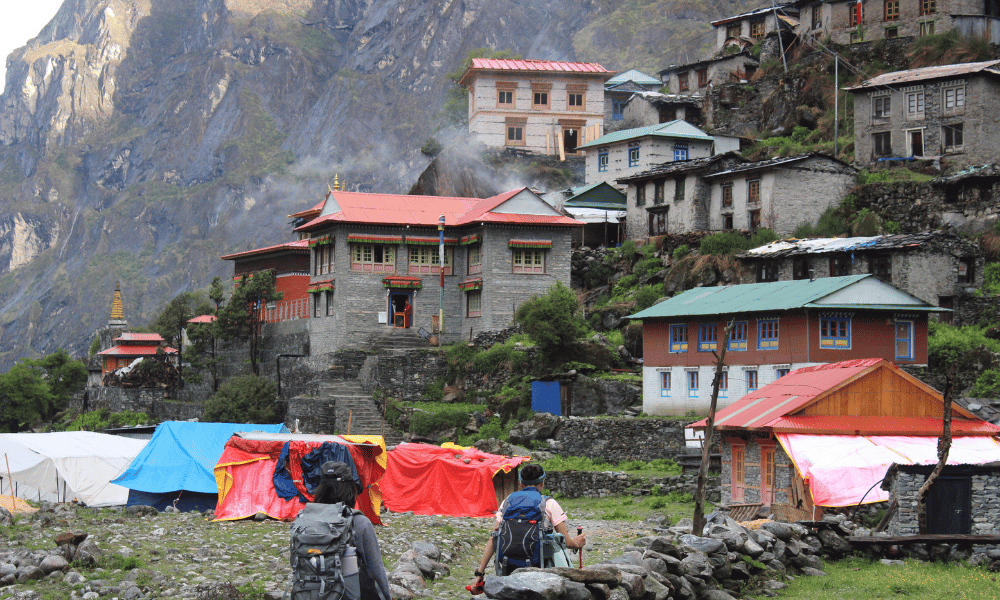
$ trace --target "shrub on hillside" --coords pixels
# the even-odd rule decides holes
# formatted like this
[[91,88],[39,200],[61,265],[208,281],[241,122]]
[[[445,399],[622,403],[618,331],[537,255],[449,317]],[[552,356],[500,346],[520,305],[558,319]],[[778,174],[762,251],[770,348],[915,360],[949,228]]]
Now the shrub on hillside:
[[544,360],[550,363],[558,362],[558,355],[566,350],[585,333],[586,325],[579,313],[579,303],[575,293],[560,282],[551,287],[545,295],[535,297],[518,307],[514,316],[538,347]]
[[636,291],[635,296],[635,305],[633,310],[636,312],[643,310],[654,304],[658,300],[664,296],[664,290],[662,284],[651,285],[643,286]]
[[699,250],[700,254],[705,255],[725,256],[741,252],[764,245],[777,240],[777,235],[771,230],[764,227],[754,232],[752,236],[748,239],[742,234],[735,232],[724,232],[708,236],[702,239]]
[[284,420],[285,407],[277,398],[277,387],[275,381],[256,375],[244,375],[227,381],[221,385],[219,391],[205,402],[203,420],[211,422],[250,423],[278,423]]
[[663,262],[660,258],[654,257],[645,258],[636,263],[636,264],[633,268],[633,274],[640,278],[655,274],[661,270],[664,266]]

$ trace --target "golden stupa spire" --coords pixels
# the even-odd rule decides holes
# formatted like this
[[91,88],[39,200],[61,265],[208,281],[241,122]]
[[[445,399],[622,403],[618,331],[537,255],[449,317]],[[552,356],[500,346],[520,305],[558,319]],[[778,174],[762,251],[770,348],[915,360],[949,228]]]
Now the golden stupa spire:
[[120,287],[120,282],[117,281],[112,303],[110,319],[115,320],[124,320],[122,297]]
[[341,188],[339,182],[339,174],[335,174],[335,178],[333,186],[333,189],[340,192]]

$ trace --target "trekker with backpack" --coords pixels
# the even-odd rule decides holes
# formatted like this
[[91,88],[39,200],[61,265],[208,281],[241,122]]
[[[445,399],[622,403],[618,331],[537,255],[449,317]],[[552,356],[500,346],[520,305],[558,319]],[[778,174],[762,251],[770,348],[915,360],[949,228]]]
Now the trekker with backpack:
[[354,509],[357,491],[350,469],[346,463],[332,461],[322,464],[321,484],[316,489],[314,502],[306,505],[292,525],[290,543],[292,574],[291,600],[390,600],[391,595],[378,541],[371,521],[360,511]]
[[516,568],[526,566],[544,566],[542,554],[546,545],[543,541],[544,534],[553,529],[564,537],[566,548],[581,549],[586,545],[586,536],[582,533],[575,537],[569,535],[566,524],[567,516],[556,500],[540,494],[546,474],[540,465],[528,464],[519,471],[520,490],[508,495],[496,513],[497,527],[486,544],[479,567],[474,573],[475,578],[469,590],[481,589],[489,561],[496,554],[496,574],[507,575]]

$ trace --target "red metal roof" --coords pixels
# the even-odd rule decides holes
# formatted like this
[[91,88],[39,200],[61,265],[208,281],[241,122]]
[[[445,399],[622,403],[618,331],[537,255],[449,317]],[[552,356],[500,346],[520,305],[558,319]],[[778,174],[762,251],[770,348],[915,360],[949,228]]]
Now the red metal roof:
[[[800,433],[840,433],[853,434],[857,431],[872,433],[886,433],[918,435],[916,430],[929,430],[934,425],[939,433],[941,426],[941,419],[839,415],[821,416],[794,416],[795,412],[814,402],[818,398],[866,374],[881,368],[894,369],[902,377],[913,379],[892,363],[881,359],[869,358],[800,368],[743,397],[735,403],[717,412],[715,426],[719,429],[760,429],[788,431]],[[955,405],[955,423],[968,418],[958,426],[963,434],[993,432],[992,426]],[[696,429],[706,427],[706,419],[691,425]]]
[[226,260],[233,260],[241,258],[245,258],[261,254],[271,253],[283,249],[291,251],[309,252],[308,239],[297,240],[297,241],[280,244],[268,247],[254,249],[222,256],[221,259]]
[[[904,417],[879,418],[855,416],[841,416],[805,416],[779,417],[768,424],[772,431],[788,433],[852,433],[860,435],[936,436],[942,434],[942,420],[938,418]],[[1000,431],[1000,427],[981,420],[968,420],[955,417],[952,421],[951,430],[953,435],[997,435]]]
[[317,218],[297,228],[296,231],[314,230],[326,224],[337,222],[347,222],[382,225],[401,225],[437,227],[439,218],[443,213],[446,226],[456,226],[478,222],[541,224],[557,226],[579,226],[579,222],[571,218],[557,214],[547,215],[534,215],[488,212],[527,188],[520,188],[488,199],[367,193],[334,191],[330,196],[341,210]]
[[[152,356],[157,354],[158,346],[122,345],[118,345],[97,353],[98,355],[111,356],[135,357],[146,356]],[[177,350],[170,347],[164,347],[163,350],[165,354],[176,354]]]
[[128,343],[128,342],[137,343],[149,342],[158,343],[165,341],[158,333],[146,333],[122,332],[120,336],[113,341],[117,344]]
[[213,315],[200,315],[188,320],[187,323],[210,323],[216,321],[217,317]]
[[579,73],[613,73],[597,63],[587,63],[522,59],[498,59],[474,58],[470,69],[512,71],[560,72]]

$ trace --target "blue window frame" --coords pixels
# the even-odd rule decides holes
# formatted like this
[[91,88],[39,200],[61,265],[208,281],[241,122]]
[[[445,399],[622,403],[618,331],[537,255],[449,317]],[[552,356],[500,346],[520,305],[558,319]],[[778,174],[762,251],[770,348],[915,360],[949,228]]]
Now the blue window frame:
[[790,371],[790,369],[784,368],[778,368],[780,369],[776,369],[776,375],[778,379],[787,375]]
[[719,391],[718,398],[728,398],[728,371],[723,371],[720,375],[720,380]]
[[688,143],[674,143],[674,161],[682,161],[688,159]]
[[758,320],[758,335],[757,348],[760,350],[774,350],[778,349],[779,340],[778,335],[779,332],[777,319]]
[[847,316],[820,316],[820,347],[831,349],[851,349],[851,317]]
[[699,384],[699,371],[687,371],[688,389],[688,397],[694,398],[698,398]]
[[674,353],[680,353],[687,352],[688,348],[688,328],[687,324],[670,325],[670,339],[669,352]]
[[612,100],[612,120],[614,121],[623,120],[624,116],[623,112],[627,100],[614,99],[616,100]]
[[914,360],[913,339],[914,323],[911,321],[895,321],[895,356],[896,360],[905,360],[910,361]]
[[744,351],[748,349],[747,341],[748,323],[744,321],[745,322],[736,322],[729,336],[728,347],[728,351]]
[[660,373],[660,383],[661,397],[670,397],[671,381],[671,371],[664,371]]
[[630,167],[634,167],[639,165],[640,157],[640,150],[638,141],[629,143],[628,166]]
[[754,370],[749,370],[745,372],[746,380],[746,387],[748,393],[753,391],[758,388],[758,371]]
[[608,168],[609,154],[608,148],[600,148],[598,155],[598,172],[606,172]]
[[717,350],[717,324],[700,324],[699,329],[698,352],[708,352]]

